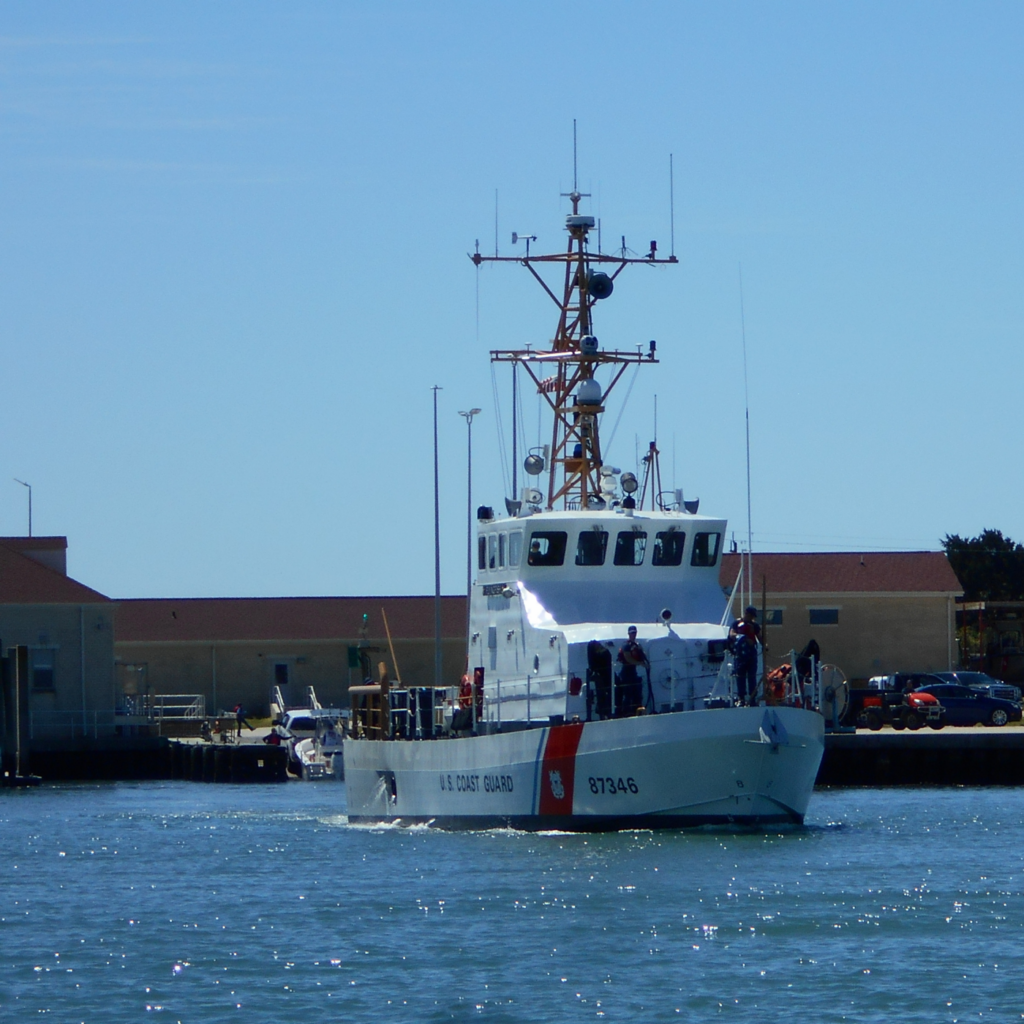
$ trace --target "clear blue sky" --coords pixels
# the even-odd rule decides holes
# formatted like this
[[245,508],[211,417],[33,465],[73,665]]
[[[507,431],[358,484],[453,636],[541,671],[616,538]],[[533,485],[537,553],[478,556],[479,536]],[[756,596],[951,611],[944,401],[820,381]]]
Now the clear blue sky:
[[[0,7],[0,533],[24,533],[27,495],[12,476],[34,484],[36,533],[67,534],[71,574],[111,596],[291,595],[432,592],[431,384],[442,385],[443,590],[457,593],[464,582],[465,426],[457,410],[482,406],[475,430],[475,502],[503,505],[488,349],[545,342],[553,328],[550,302],[518,267],[482,268],[478,338],[473,239],[493,248],[495,189],[503,251],[514,229],[561,248],[574,116],[579,120],[580,175],[608,240],[668,248],[668,153],[675,154],[677,268],[625,273],[596,324],[603,344],[626,346],[657,338],[663,363],[639,376],[609,458],[626,469],[652,434],[656,393],[664,476],[746,534],[739,267],[744,281],[752,433],[754,545],[761,550],[937,548],[942,535],[996,527],[1024,541],[1020,431],[1024,329],[1022,159],[1024,8],[1020,3],[664,4],[17,3]],[[497,374],[508,429],[508,369]],[[528,436],[537,430],[534,398],[524,405]]]

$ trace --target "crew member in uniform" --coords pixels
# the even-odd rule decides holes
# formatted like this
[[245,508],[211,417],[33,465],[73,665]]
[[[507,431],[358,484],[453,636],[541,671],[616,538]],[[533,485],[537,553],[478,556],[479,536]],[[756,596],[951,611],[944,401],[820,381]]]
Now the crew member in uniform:
[[732,646],[739,704],[753,703],[757,687],[758,649],[762,631],[757,621],[757,609],[753,606],[748,606],[745,610],[743,617],[734,621],[730,629],[729,638]]
[[646,667],[649,673],[649,664],[645,652],[636,639],[637,631],[635,625],[628,628],[628,639],[619,650],[617,660],[621,666],[618,674],[619,686],[615,701],[614,717],[621,717],[633,715],[644,705],[642,680],[639,673],[640,666]]

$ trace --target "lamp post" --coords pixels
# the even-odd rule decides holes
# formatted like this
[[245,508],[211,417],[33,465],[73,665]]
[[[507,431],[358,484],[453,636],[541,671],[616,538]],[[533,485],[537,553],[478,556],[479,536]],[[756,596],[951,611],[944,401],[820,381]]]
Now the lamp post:
[[32,538],[32,485],[14,477],[15,482],[16,482],[27,488],[28,492],[28,536]]
[[466,419],[467,427],[467,590],[467,632],[469,620],[469,605],[472,581],[472,425],[473,417],[482,411],[478,408],[474,408],[468,411],[460,411],[459,415]]
[[441,686],[443,671],[441,640],[441,586],[440,563],[439,506],[438,430],[437,396],[441,386],[432,386],[433,396],[434,495],[435,583],[434,607],[435,617],[435,646],[434,685],[436,689]]

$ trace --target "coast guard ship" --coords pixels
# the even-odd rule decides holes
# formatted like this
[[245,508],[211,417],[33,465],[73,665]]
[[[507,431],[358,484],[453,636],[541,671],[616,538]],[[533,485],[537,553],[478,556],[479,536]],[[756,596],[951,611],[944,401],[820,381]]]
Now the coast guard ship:
[[[742,705],[738,700],[728,639],[731,607],[718,581],[726,520],[702,514],[679,493],[662,492],[655,444],[645,456],[642,480],[605,462],[598,427],[609,393],[628,367],[657,365],[656,346],[632,351],[603,347],[594,333],[594,307],[609,296],[620,273],[630,264],[675,264],[675,255],[660,259],[654,242],[647,257],[591,251],[594,217],[580,212],[581,193],[574,187],[566,220],[567,246],[557,253],[507,257],[472,255],[473,262],[514,262],[526,267],[560,309],[554,340],[545,347],[492,352],[491,358],[524,372],[546,402],[552,419],[551,444],[531,451],[523,467],[533,480],[499,517],[488,507],[479,508],[475,575],[470,594],[467,671],[459,690],[381,682],[352,687],[352,733],[344,742],[349,821],[431,823],[444,827],[598,830],[732,824],[802,823],[823,752],[824,718],[814,707],[814,696],[798,688],[782,703]],[[561,281],[552,287],[544,277],[554,269]]]

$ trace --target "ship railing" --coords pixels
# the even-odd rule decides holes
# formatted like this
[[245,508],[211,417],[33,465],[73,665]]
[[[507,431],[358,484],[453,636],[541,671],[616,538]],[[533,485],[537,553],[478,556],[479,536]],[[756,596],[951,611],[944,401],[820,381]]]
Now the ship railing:
[[736,680],[733,662],[732,658],[727,656],[723,660],[719,668],[714,684],[705,700],[709,702],[728,701],[730,705],[735,704],[737,695]]
[[[562,675],[536,676],[531,673],[525,679],[511,682],[498,679],[495,683],[495,693],[489,696],[485,691],[481,720],[501,726],[504,718],[507,722],[530,722],[547,723],[555,712],[550,710],[551,701],[564,710],[569,690]],[[506,717],[503,709],[511,709]],[[543,709],[539,714],[538,708]]]

